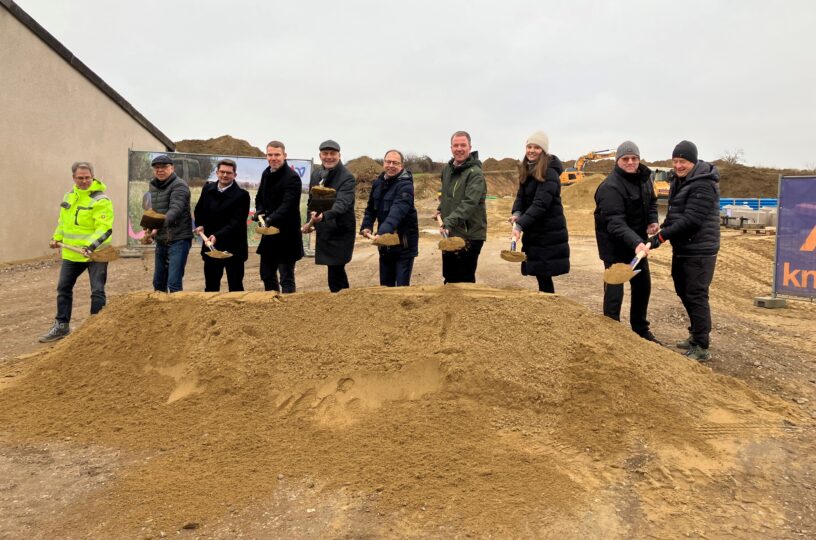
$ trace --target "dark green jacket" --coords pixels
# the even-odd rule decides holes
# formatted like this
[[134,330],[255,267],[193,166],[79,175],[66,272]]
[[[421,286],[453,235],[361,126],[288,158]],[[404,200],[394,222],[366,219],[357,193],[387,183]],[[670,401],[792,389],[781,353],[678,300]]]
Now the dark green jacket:
[[472,152],[466,161],[458,166],[454,166],[452,158],[442,172],[442,182],[440,203],[439,207],[445,228],[449,230],[451,236],[461,237],[468,240],[486,240],[487,220],[485,203],[486,191],[486,183],[477,152]]

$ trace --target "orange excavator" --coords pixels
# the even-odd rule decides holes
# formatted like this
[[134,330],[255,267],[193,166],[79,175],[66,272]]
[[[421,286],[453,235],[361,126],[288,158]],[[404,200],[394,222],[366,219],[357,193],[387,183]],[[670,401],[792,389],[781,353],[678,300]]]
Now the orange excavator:
[[560,176],[561,186],[569,186],[584,179],[584,174],[583,170],[586,164],[591,161],[615,157],[615,150],[604,150],[592,151],[579,157],[575,163],[575,167],[568,167]]

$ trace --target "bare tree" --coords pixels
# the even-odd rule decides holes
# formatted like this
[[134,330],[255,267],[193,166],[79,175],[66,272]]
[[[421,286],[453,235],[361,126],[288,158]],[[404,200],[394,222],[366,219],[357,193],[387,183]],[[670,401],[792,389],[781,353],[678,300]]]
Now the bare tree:
[[720,156],[720,160],[730,165],[736,165],[744,162],[744,152],[742,148],[736,148],[732,150],[727,150]]

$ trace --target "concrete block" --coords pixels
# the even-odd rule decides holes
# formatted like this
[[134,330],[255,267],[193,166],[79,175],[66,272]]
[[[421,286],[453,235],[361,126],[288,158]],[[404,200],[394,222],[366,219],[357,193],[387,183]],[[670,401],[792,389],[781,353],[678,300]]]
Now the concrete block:
[[782,308],[786,307],[786,299],[777,297],[754,297],[754,306],[759,307],[771,309]]

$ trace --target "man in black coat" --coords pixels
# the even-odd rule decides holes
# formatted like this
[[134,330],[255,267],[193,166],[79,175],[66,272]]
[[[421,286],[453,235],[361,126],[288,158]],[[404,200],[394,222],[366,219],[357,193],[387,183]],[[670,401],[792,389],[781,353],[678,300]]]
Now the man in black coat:
[[[658,231],[657,199],[651,178],[651,170],[640,162],[640,154],[637,145],[630,141],[625,141],[617,148],[615,168],[598,187],[595,194],[596,209],[594,213],[596,237],[600,257],[606,269],[616,263],[628,263],[639,253],[643,252],[644,257],[648,255],[649,247],[646,243],[649,235]],[[630,325],[633,331],[647,340],[659,343],[651,331],[647,315],[651,286],[649,264],[645,257],[638,265],[640,272],[631,279]],[[619,322],[624,292],[624,284],[604,284],[603,314]]]
[[397,150],[388,150],[383,159],[384,170],[374,182],[364,214],[360,232],[364,236],[370,236],[373,230],[374,222],[379,222],[375,240],[379,235],[394,233],[398,235],[400,241],[399,245],[379,247],[379,264],[380,286],[409,286],[414,260],[418,253],[418,242],[419,234],[417,213],[414,204],[414,189],[412,173],[403,167],[404,159],[403,154]]
[[229,291],[243,291],[244,264],[247,259],[248,248],[247,235],[247,219],[249,211],[250,197],[248,192],[236,183],[237,164],[232,159],[221,159],[216,166],[217,182],[208,182],[203,188],[194,210],[194,217],[196,226],[195,234],[203,233],[216,250],[231,252],[232,257],[221,259],[213,258],[206,255],[208,248],[202,243],[201,253],[204,263],[205,292],[220,292],[221,279],[226,270]]
[[303,244],[300,227],[301,223],[300,202],[302,191],[302,183],[300,177],[287,163],[284,143],[272,140],[266,147],[266,156],[269,166],[262,174],[260,185],[255,198],[255,216],[263,216],[265,224],[280,229],[278,234],[262,236],[257,252],[260,256],[260,275],[266,291],[278,291],[286,294],[296,292],[295,265],[304,255]]
[[[328,266],[328,285],[331,292],[336,292],[349,287],[345,266],[351,260],[356,232],[356,220],[354,211],[356,179],[343,165],[340,159],[340,145],[331,139],[320,144],[319,149],[322,166],[314,170],[311,177],[308,207],[310,211],[310,221],[303,226],[303,233],[310,232],[313,227],[316,231],[315,264]],[[334,189],[337,195],[329,209],[313,210],[316,197],[310,190],[317,185]]]
[[698,159],[698,149],[692,142],[684,140],[677,145],[672,154],[673,170],[670,176],[670,190],[667,215],[659,232],[650,239],[651,249],[655,248],[667,240],[671,242],[673,251],[671,272],[676,292],[684,306],[690,319],[689,338],[677,344],[678,348],[687,349],[685,356],[703,363],[712,359],[709,350],[711,326],[711,318],[709,302],[709,288],[713,278],[720,241],[719,197],[719,172],[713,164]]

